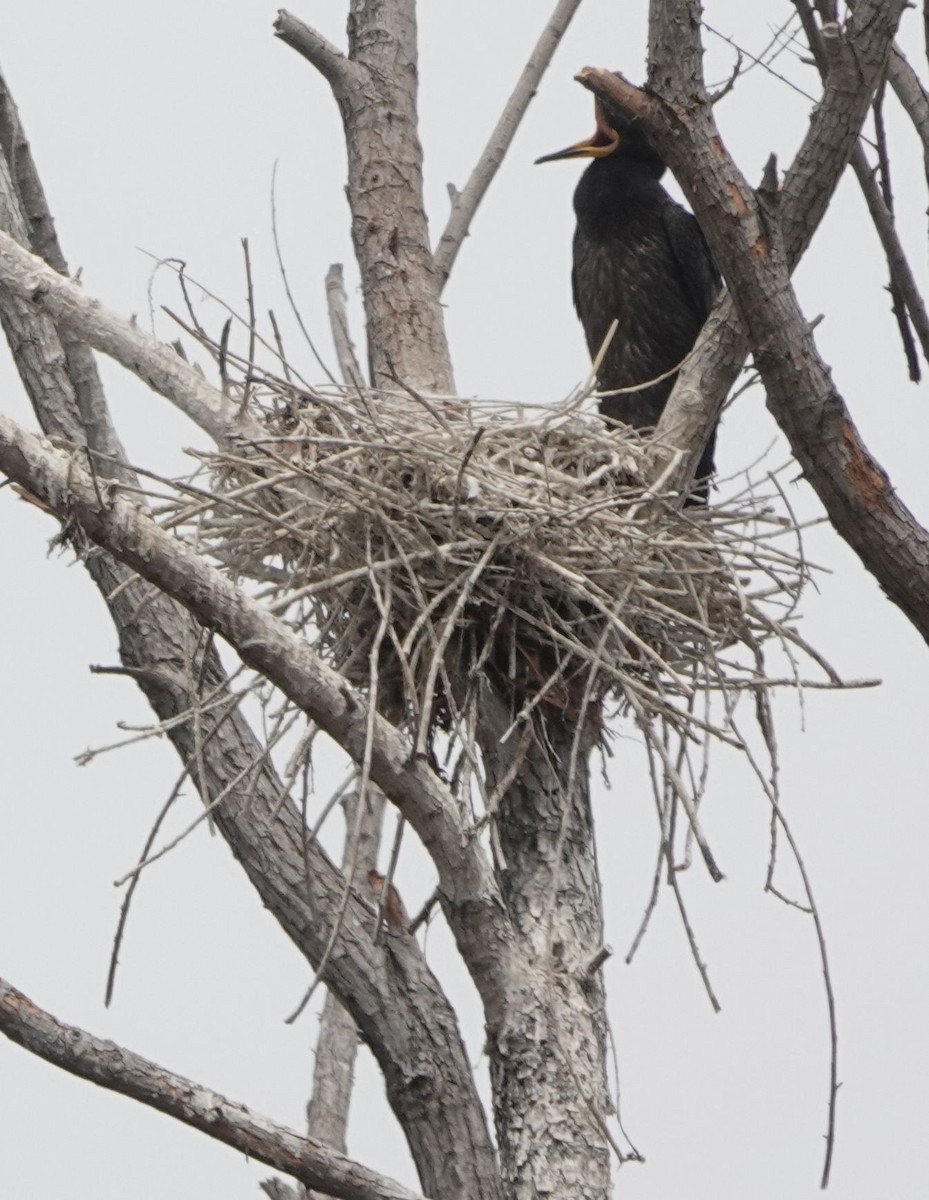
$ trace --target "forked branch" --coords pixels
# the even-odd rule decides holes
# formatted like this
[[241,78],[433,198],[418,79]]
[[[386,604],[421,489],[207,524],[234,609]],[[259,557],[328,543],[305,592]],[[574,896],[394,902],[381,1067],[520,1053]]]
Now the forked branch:
[[[186,545],[158,528],[144,513],[117,497],[104,501],[90,476],[73,460],[0,415],[0,470],[44,502],[65,524],[75,523],[87,536],[180,603],[209,628],[215,629],[237,650],[244,662],[262,673],[360,763],[364,758],[369,735],[367,707],[339,674],[320,660],[304,639],[246,595]],[[422,759],[411,759],[408,743],[390,723],[377,714],[372,719],[371,778],[398,807],[433,857],[445,896],[472,904],[472,922],[481,914],[487,923],[485,946],[499,944],[506,931],[496,898],[497,888],[484,850],[468,837],[455,799],[438,775]]]
[[348,155],[348,197],[352,215],[352,235],[362,281],[372,384],[401,382],[424,391],[449,395],[455,388],[423,200],[422,151],[418,134],[417,93],[417,33],[415,0],[351,0],[347,57],[283,11],[274,27],[279,35],[318,68],[329,81],[341,112]]
[[[834,64],[802,145],[786,174],[779,197],[778,215],[788,270],[794,270],[823,218],[865,122],[905,1],[886,4],[868,0],[857,5],[841,39],[831,52]],[[656,445],[686,449],[681,466],[683,479],[688,478],[748,353],[750,349],[729,292],[723,293],[680,376],[656,430]],[[661,146],[674,173],[692,171],[690,151],[675,150],[669,141]],[[609,89],[609,72],[584,71],[579,80],[595,91],[599,82]],[[660,475],[668,460],[668,455],[657,451],[655,474]],[[694,209],[704,227],[718,217]],[[631,99],[628,88],[616,102]],[[699,39],[699,21],[692,28]]]

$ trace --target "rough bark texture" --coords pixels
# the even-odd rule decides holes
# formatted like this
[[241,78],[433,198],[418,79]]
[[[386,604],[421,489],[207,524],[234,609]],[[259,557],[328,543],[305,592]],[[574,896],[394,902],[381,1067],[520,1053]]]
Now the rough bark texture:
[[[484,905],[501,903],[500,896],[448,887],[440,872],[442,906],[484,1004],[504,1190],[513,1197],[582,1196],[600,1200],[610,1191],[607,1145],[596,1118],[607,1111],[603,1045],[603,1001],[599,977],[588,981],[583,968],[599,949],[602,936],[601,898],[595,868],[588,793],[588,745],[584,746],[570,769],[572,733],[557,713],[552,720],[539,717],[539,745],[502,798],[498,814],[501,839],[512,856],[503,883],[506,921],[495,922]],[[392,322],[398,304],[384,290],[385,283],[400,286],[403,306],[416,306],[417,354],[430,358],[419,379],[446,379],[444,341],[428,334],[438,293],[429,272],[401,279],[384,272],[385,211],[421,202],[420,155],[415,122],[415,32],[411,2],[397,4],[353,2],[347,58],[312,31],[301,32],[284,13],[277,29],[328,77],[341,109],[349,148],[349,195],[368,314],[368,329],[373,371],[383,373],[379,357],[396,335]],[[479,738],[492,780],[508,778],[513,749],[497,743],[508,722],[502,710],[490,704]],[[397,120],[385,134],[382,109],[358,107],[357,96],[385,96],[370,84],[386,68],[408,86],[393,108]],[[397,134],[405,148],[393,157],[404,169],[386,173],[379,139]],[[413,224],[415,266],[425,272],[425,224]],[[372,189],[396,180],[397,187],[377,195],[373,217],[369,208]],[[410,383],[418,376],[397,370]]]
[[[824,216],[857,141],[881,73],[884,53],[897,25],[902,4],[884,5],[870,1],[858,11],[844,39],[830,51],[835,64],[826,81],[822,99],[813,111],[806,137],[785,175],[780,195],[780,219],[785,253],[791,272],[803,255]],[[729,291],[722,295],[688,362],[684,365],[656,432],[656,476],[661,474],[674,449],[686,450],[680,467],[683,480],[689,478],[750,348]],[[707,157],[713,144],[725,155],[721,141],[695,148],[676,135],[682,132],[668,112],[652,132],[687,196],[701,156]],[[691,10],[688,20],[673,22],[663,4],[657,5],[652,32],[652,62],[661,62],[659,47],[666,43],[671,27],[692,41],[697,31]],[[658,111],[645,94],[630,89],[623,93],[635,114],[648,123]],[[594,91],[601,85],[609,95],[615,81],[607,72],[583,72],[579,79]],[[697,214],[705,231],[716,219],[713,204]],[[685,47],[680,52],[686,56],[691,80],[699,57]],[[697,100],[692,96],[680,109],[684,116]],[[677,53],[672,42],[668,54]]]
[[[427,1194],[495,1200],[499,1194],[495,1157],[455,1015],[412,938],[392,938],[386,945],[372,946],[370,910],[352,899],[346,913],[338,952],[331,957],[324,979],[342,997],[384,1072],[388,1099],[407,1137]],[[226,712],[214,709],[199,721],[173,725],[168,735],[207,802],[225,796],[214,812],[217,825],[265,904],[312,965],[320,962],[343,892],[343,878],[316,845],[306,846],[306,829],[291,803],[282,803],[282,788],[257,739],[233,702]],[[168,598],[153,592],[107,554],[97,550],[86,558],[89,571],[107,603],[119,634],[121,658],[162,721],[190,711],[200,700],[191,691],[191,680],[199,675],[202,694],[224,695],[225,677],[217,654],[207,646],[207,634]],[[95,504],[103,502],[108,459],[117,447],[92,357],[86,352],[77,384],[94,405],[93,420],[84,428],[57,327],[0,288],[0,317],[12,331],[15,359],[43,428],[57,439],[98,451]],[[40,230],[43,250],[54,261],[64,263],[40,188],[20,195],[10,171],[0,171],[0,222],[24,238],[30,228]],[[1,142],[17,148],[17,177],[38,178],[5,87],[6,104],[0,111],[10,133]],[[191,657],[197,647],[206,658],[199,672],[190,670]],[[461,1147],[460,1157],[449,1158],[449,1142]],[[112,464],[114,474],[124,475],[124,466]],[[136,508],[132,518],[149,525]],[[30,221],[21,216],[28,200]],[[72,520],[65,504],[63,520]]]
[[[337,952],[330,957],[323,979],[341,995],[383,1070],[388,1098],[406,1134],[426,1193],[446,1197],[497,1197],[496,1163],[455,1015],[413,938],[399,931],[377,946],[371,943],[371,912],[358,901],[350,901],[343,920]],[[364,752],[366,726],[365,708],[327,667],[320,676],[309,647],[134,507],[118,499],[102,506],[96,484],[75,462],[0,416],[0,469],[51,508],[71,529],[89,537],[217,631],[306,711],[324,718],[320,723],[359,760]],[[343,877],[316,847],[308,847],[310,870],[304,868],[305,831],[296,808],[282,800],[280,786],[244,718],[235,710],[224,719],[215,713],[202,716],[199,741],[193,721],[175,726],[169,734],[185,762],[205,766],[191,771],[206,804],[228,787],[228,794],[215,811],[215,821],[264,902],[311,963],[320,962],[342,894]],[[120,632],[121,658],[163,721],[188,711],[197,700],[189,694],[189,650],[176,607],[133,580],[109,602]],[[373,755],[372,776],[395,801],[404,790],[423,819],[415,822],[433,845],[449,816],[443,786],[423,763],[409,763],[403,740],[383,722],[386,739]],[[107,556],[91,554],[87,565],[106,596],[127,580]],[[205,694],[222,694],[224,677],[214,655],[195,671]],[[448,1155],[449,1139],[461,1148],[460,1158]],[[471,873],[450,871],[453,880]]]
[[388,382],[397,377],[409,386],[447,393],[455,391],[442,311],[439,304],[440,279],[433,265],[422,190],[422,152],[418,136],[416,12],[415,0],[352,0],[348,29],[349,55],[365,74],[359,85],[340,100],[349,157],[348,189],[355,251],[363,279],[372,383]]
[[[858,131],[881,75],[904,3],[858,3],[844,34],[833,28],[828,87],[839,102],[819,106],[809,136],[780,194],[766,187],[756,195],[724,149],[703,87],[699,41],[699,4],[694,0],[655,0],[652,9],[652,97],[603,72],[585,73],[585,82],[645,121],[685,191],[724,276],[766,388],[768,404],[835,527],[925,639],[929,642],[929,536],[897,497],[886,474],[864,445],[821,357],[789,282],[790,267],[812,236],[815,212],[829,204],[833,170],[817,169],[816,146],[828,146],[833,161],[844,146],[846,163]],[[811,199],[806,221],[793,211],[789,223],[781,218],[794,187]]]
[[307,1185],[324,1189],[327,1194],[347,1200],[417,1200],[416,1194],[392,1180],[347,1159],[343,1155],[275,1123],[182,1076],[175,1075],[151,1061],[127,1051],[112,1042],[98,1039],[81,1029],[61,1023],[0,978],[0,1030],[12,1040],[68,1072],[138,1100],[258,1160],[290,1174]]
[[[587,971],[603,943],[602,909],[589,790],[590,736],[577,735],[575,722],[556,710],[537,720],[534,740],[502,799],[497,817],[502,855],[501,889],[524,964],[512,984],[502,1017],[487,1024],[501,1171],[506,1194],[520,1200],[549,1195],[601,1200],[610,1190],[610,1154],[600,1122],[607,1114],[605,1000],[600,970]],[[502,746],[498,739],[510,720],[506,704],[488,698],[478,736],[490,779],[495,786],[510,771],[517,738]]]
[[422,192],[422,149],[418,138],[416,12],[415,0],[352,0],[348,26],[348,57],[343,56],[285,11],[280,14],[276,27],[278,35],[306,55],[330,79],[345,127],[349,171],[347,193],[351,211],[353,244],[362,276],[371,383],[392,388],[399,382],[413,388],[448,394],[455,389],[439,297],[441,280],[433,264]]

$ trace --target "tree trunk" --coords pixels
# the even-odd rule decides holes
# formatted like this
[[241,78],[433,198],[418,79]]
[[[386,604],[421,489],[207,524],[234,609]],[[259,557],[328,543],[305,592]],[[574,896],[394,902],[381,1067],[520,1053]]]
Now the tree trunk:
[[[552,708],[537,717],[530,747],[502,798],[496,818],[502,855],[501,888],[526,972],[513,986],[506,1014],[488,1030],[501,1173],[505,1192],[516,1200],[533,1200],[542,1195],[602,1200],[610,1193],[610,1162],[602,1124],[609,1107],[605,1068],[606,1038],[605,996],[598,958],[603,942],[602,896],[595,850],[589,783],[589,760],[594,738],[590,723],[580,731],[574,718]],[[507,706],[498,697],[487,709],[478,735],[491,786],[495,786],[513,769],[516,736],[501,745],[499,738],[510,722]]]

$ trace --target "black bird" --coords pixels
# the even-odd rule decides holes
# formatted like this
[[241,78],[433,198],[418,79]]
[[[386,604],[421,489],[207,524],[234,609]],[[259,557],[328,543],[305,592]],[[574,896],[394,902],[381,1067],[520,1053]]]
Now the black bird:
[[[574,303],[593,359],[600,352],[614,320],[619,322],[597,373],[599,391],[633,388],[673,371],[691,350],[721,287],[721,280],[695,217],[674,202],[659,182],[666,166],[639,124],[597,100],[595,134],[590,139],[538,159],[537,163],[569,158],[592,158],[573,196],[577,225],[574,237],[572,283]],[[672,376],[625,394],[602,396],[599,412],[608,419],[641,429],[656,425],[677,376]],[[715,428],[697,468],[695,494],[706,501],[707,479],[714,469]]]

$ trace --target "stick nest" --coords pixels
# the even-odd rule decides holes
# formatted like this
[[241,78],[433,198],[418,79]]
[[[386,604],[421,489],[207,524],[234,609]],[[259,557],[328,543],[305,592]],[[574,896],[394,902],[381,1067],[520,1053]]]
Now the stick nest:
[[[427,399],[404,392],[334,390],[328,393],[264,387],[249,399],[268,436],[204,458],[211,473],[212,502],[196,506],[199,539],[233,574],[264,584],[262,594],[306,630],[328,662],[375,696],[383,712],[422,734],[456,722],[476,701],[486,680],[507,696],[516,719],[544,703],[576,716],[612,698],[654,711],[678,712],[698,688],[757,684],[762,643],[795,638],[783,623],[795,604],[806,573],[795,545],[778,548],[793,526],[767,498],[749,489],[725,507],[681,506],[676,495],[650,495],[643,486],[646,445],[636,434],[608,429],[600,419],[565,406],[536,420],[503,405]],[[736,645],[749,649],[742,666],[724,657]]]

